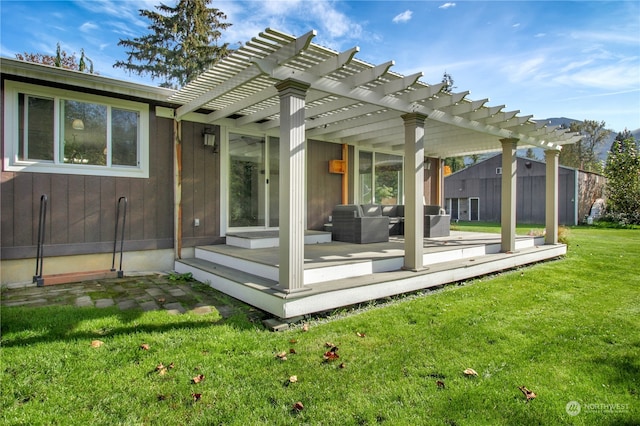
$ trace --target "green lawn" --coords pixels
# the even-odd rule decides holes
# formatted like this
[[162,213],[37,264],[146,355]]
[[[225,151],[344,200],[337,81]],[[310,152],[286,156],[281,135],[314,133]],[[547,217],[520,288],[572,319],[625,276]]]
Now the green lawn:
[[[223,322],[218,314],[171,316],[164,312],[147,313],[74,307],[2,309],[1,418],[2,424],[209,424],[266,425],[308,424],[321,425],[397,424],[471,425],[640,424],[640,230],[572,228],[569,232],[569,251],[565,258],[390,301],[373,303],[357,311],[340,310],[334,317],[308,320],[308,332],[301,326],[275,334],[238,316]],[[337,346],[338,359],[325,361],[326,343]],[[498,230],[495,226],[475,227],[459,223],[459,229]],[[537,397],[527,402],[520,385],[534,392]],[[473,368],[479,376],[465,376],[464,369]],[[102,340],[102,346],[92,348],[91,341]],[[298,400],[305,408],[292,410]],[[198,384],[192,380],[201,375],[205,376]],[[286,361],[277,357],[286,351]]]

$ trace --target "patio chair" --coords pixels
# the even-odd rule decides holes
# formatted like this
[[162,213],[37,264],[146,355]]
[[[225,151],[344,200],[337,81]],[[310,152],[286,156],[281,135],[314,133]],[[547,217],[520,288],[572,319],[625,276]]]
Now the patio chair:
[[424,205],[424,212],[425,216],[424,223],[424,237],[428,238],[450,236],[450,215],[446,215],[444,209],[443,209],[436,205]]
[[347,205],[339,205],[335,206],[332,212],[333,221],[332,232],[332,240],[360,244],[383,242],[389,242],[389,217],[383,216],[379,205],[367,205],[363,206],[352,204]]

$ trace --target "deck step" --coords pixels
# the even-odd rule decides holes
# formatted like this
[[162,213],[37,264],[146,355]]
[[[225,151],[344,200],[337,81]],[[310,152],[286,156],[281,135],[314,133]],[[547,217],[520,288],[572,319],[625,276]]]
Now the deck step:
[[[176,261],[176,272],[184,272],[178,269],[180,265],[188,266],[193,268],[197,268],[205,273],[246,285],[261,290],[273,289],[278,286],[278,282],[273,280],[249,273],[242,270],[236,269],[222,265],[200,258],[193,258],[189,259],[183,259]],[[207,280],[202,280],[197,277],[195,278],[206,283]]]
[[[273,248],[279,247],[279,231],[248,231],[244,232],[231,232],[226,234],[226,245],[237,247],[248,249]],[[304,239],[306,245],[327,243],[331,243],[332,237],[331,232],[306,230]]]

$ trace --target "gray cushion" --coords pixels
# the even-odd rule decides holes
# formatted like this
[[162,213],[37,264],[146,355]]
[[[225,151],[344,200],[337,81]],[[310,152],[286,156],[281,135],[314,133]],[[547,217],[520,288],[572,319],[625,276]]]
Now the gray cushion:
[[380,206],[381,205],[373,204],[366,204],[361,206],[363,214],[363,217],[377,217],[382,216],[382,210]]

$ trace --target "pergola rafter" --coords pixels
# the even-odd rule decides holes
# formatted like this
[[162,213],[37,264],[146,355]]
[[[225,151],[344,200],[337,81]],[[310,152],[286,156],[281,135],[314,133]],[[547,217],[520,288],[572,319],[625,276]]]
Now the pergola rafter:
[[438,158],[501,149],[500,138],[518,139],[520,145],[560,149],[563,144],[573,143],[580,138],[564,129],[553,128],[532,121],[532,116],[518,116],[519,111],[503,111],[504,105],[487,107],[488,99],[474,100],[468,99],[469,92],[444,93],[445,83],[429,85],[420,81],[422,73],[405,76],[392,72],[393,61],[372,65],[357,59],[358,46],[339,53],[313,43],[316,32],[311,31],[297,38],[271,29],[267,29],[231,55],[224,59],[172,96],[169,100],[182,104],[176,111],[177,121],[195,110],[210,109],[205,121],[214,124],[231,119],[238,126],[256,125],[263,132],[280,127],[278,91],[274,88],[279,82],[291,79],[309,85],[305,110],[307,137],[340,143],[350,143],[395,151],[400,150],[404,142],[403,114],[418,113],[427,116],[425,132],[425,152]]

